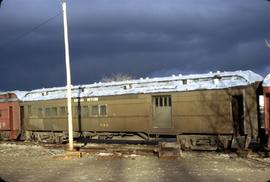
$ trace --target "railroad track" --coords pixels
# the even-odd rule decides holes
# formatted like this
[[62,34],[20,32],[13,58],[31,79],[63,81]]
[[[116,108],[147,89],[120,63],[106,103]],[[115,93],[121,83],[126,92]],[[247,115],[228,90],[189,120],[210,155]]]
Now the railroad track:
[[11,141],[0,141],[0,144],[11,144],[18,145],[41,146],[47,149],[51,149],[52,150],[57,149],[61,149],[65,150],[71,155],[75,154],[76,155],[80,156],[83,154],[107,153],[121,154],[125,155],[125,154],[129,155],[133,154],[138,155],[156,155],[160,158],[170,158],[174,159],[178,158],[180,154],[178,150],[179,150],[179,148],[167,147],[163,147],[163,145],[159,145],[158,143],[152,142],[148,142],[150,143],[143,142],[143,143],[135,141],[133,142],[129,141],[128,144],[121,140],[119,141],[103,141],[105,142],[100,141],[96,143],[91,142],[93,143],[74,142],[74,150],[72,151],[68,151],[68,144],[61,144],[39,143],[33,142]]
[[249,157],[245,159],[251,162],[254,162],[261,165],[265,166],[270,167],[270,161],[264,161],[259,158],[258,158]]
[[[106,143],[100,141],[96,143],[92,143],[74,142],[74,153],[79,153],[78,155],[86,154],[90,154],[105,153],[129,155],[133,154],[138,155],[156,155],[160,158],[165,158],[174,159],[178,158],[181,154],[181,149],[178,154],[178,148],[171,147],[162,149],[160,145],[154,143],[146,144],[139,144],[135,142],[134,144],[126,144],[122,141],[118,142],[116,141],[112,142],[110,141]],[[33,146],[41,146],[47,149],[60,149],[68,151],[68,144],[61,144],[39,143],[35,142],[15,141],[0,141],[0,144],[24,145]],[[270,167],[270,160],[265,161],[261,158],[250,155],[238,155],[238,156],[248,161],[261,165],[265,166]],[[177,150],[171,150],[175,148]]]

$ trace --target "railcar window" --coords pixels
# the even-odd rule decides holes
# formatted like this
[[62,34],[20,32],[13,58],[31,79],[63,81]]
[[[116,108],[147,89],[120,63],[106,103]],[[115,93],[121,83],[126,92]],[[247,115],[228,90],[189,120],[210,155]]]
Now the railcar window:
[[61,116],[65,116],[66,114],[66,107],[62,106],[60,107],[59,108],[59,115]]
[[100,115],[107,115],[107,106],[105,105],[100,105]]
[[159,102],[161,108],[163,105],[163,99],[164,98],[160,97],[160,104]]
[[167,97],[164,97],[164,106],[167,106]]
[[89,108],[88,113],[90,117],[92,114],[92,107],[91,106],[87,107]]
[[51,110],[51,115],[53,116],[57,116],[57,107],[52,107]]
[[155,104],[157,108],[159,105],[159,101],[158,103],[159,98],[157,96],[155,99]]
[[42,108],[38,108],[38,113],[37,113],[39,117],[42,117],[43,115],[43,109]]
[[183,80],[183,83],[184,85],[187,84],[187,80]]
[[38,116],[38,111],[36,107],[32,107],[31,110],[31,116]]
[[31,116],[32,116],[32,110],[31,106],[28,106],[28,115]]
[[169,97],[168,100],[168,106],[170,106],[171,108],[172,104],[171,97]]
[[45,108],[45,116],[50,116],[51,112],[50,113],[50,108]]
[[73,108],[73,115],[76,116],[78,115],[78,108],[79,107],[75,106]]
[[172,102],[171,100],[171,96],[157,96],[159,97],[154,97],[155,100],[154,101],[155,107],[171,107]]
[[98,105],[94,105],[93,107],[92,105],[92,115],[95,116],[99,115],[99,109]]
[[81,110],[82,116],[83,117],[88,117],[89,113],[89,109],[88,106],[83,106]]

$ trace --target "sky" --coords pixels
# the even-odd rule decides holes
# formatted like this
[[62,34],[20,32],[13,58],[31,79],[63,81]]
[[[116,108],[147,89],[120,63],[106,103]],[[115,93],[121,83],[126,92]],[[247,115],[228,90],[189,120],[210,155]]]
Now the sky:
[[[88,84],[95,82],[99,82],[102,78],[119,73],[131,75],[136,78],[147,77],[168,76],[174,74],[206,73],[210,71],[220,71],[251,70],[263,76],[270,74],[270,48],[266,47],[265,39],[270,40],[270,3],[265,0],[123,0],[67,0],[71,71],[73,85]],[[0,78],[0,90],[26,90],[62,86],[66,86],[66,80],[62,15],[56,16],[62,11],[60,0],[4,0],[0,9]]]

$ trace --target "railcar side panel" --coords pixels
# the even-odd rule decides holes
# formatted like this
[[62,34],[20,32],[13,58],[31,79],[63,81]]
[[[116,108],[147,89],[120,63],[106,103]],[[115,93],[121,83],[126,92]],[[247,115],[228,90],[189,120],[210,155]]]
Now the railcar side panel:
[[[114,131],[127,132],[146,131],[148,130],[149,116],[150,111],[149,108],[149,102],[148,104],[147,99],[144,95],[140,95],[135,98],[133,96],[119,99],[119,97],[101,97],[95,102],[91,102],[88,104],[90,111],[90,116],[84,119],[82,123],[82,131]],[[101,113],[94,115],[93,110],[97,105],[100,110],[102,106],[106,108],[106,113],[104,114]]]
[[[81,98],[79,102],[78,99],[73,99],[73,125],[74,131],[108,131],[131,132],[139,131],[144,132],[148,131],[151,111],[150,109],[150,105],[147,101],[146,97],[142,95],[141,98],[131,99],[118,99],[113,97],[105,98],[100,97],[98,101],[87,101],[88,98]],[[66,100],[54,100],[50,101],[44,101],[28,102],[24,104],[25,110],[25,129],[32,131],[67,131],[67,115]],[[105,113],[101,113],[102,107],[106,108]]]
[[258,102],[256,92],[258,85],[250,85],[244,89],[244,120],[245,126],[244,131],[245,129],[245,134],[249,136],[254,139],[256,139],[258,136],[259,131],[258,124],[259,120],[258,115]]
[[[216,138],[209,136],[231,136],[224,139],[223,143],[227,146],[226,142],[231,140],[232,136],[239,136],[256,138],[258,129],[257,118],[256,85],[240,87],[235,88],[214,90],[200,90],[195,91],[139,94],[116,96],[107,96],[92,98],[72,98],[73,116],[73,126],[74,132],[143,132],[147,134],[164,135],[177,135],[182,137],[181,141],[188,140],[205,141],[204,136],[206,136],[210,144],[215,143]],[[60,100],[41,101],[27,102],[23,103],[24,108],[25,124],[25,130],[41,132],[67,132],[67,111],[65,98]],[[161,117],[157,120],[157,116]]]
[[190,92],[175,94],[173,102],[173,115],[175,127],[178,133],[184,133],[206,133],[204,134],[232,133],[233,128],[232,123],[230,104],[230,100],[229,96],[222,91],[198,91],[196,92]]

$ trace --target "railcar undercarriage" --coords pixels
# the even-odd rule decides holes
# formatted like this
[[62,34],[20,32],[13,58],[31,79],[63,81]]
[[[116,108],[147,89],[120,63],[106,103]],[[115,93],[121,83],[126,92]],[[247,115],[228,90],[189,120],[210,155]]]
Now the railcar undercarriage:
[[[215,135],[190,134],[172,135],[147,134],[142,132],[138,133],[128,132],[73,132],[74,140],[81,141],[85,143],[123,143],[130,144],[128,143],[147,144],[157,144],[161,142],[174,143],[178,143],[182,150],[216,150],[239,149],[247,149],[251,141],[250,137],[246,136],[241,136],[235,137],[231,134]],[[68,132],[59,132],[45,131],[47,132],[39,131],[26,131],[22,138],[23,140],[39,142],[44,143],[56,143],[54,144],[67,143],[68,141]]]

